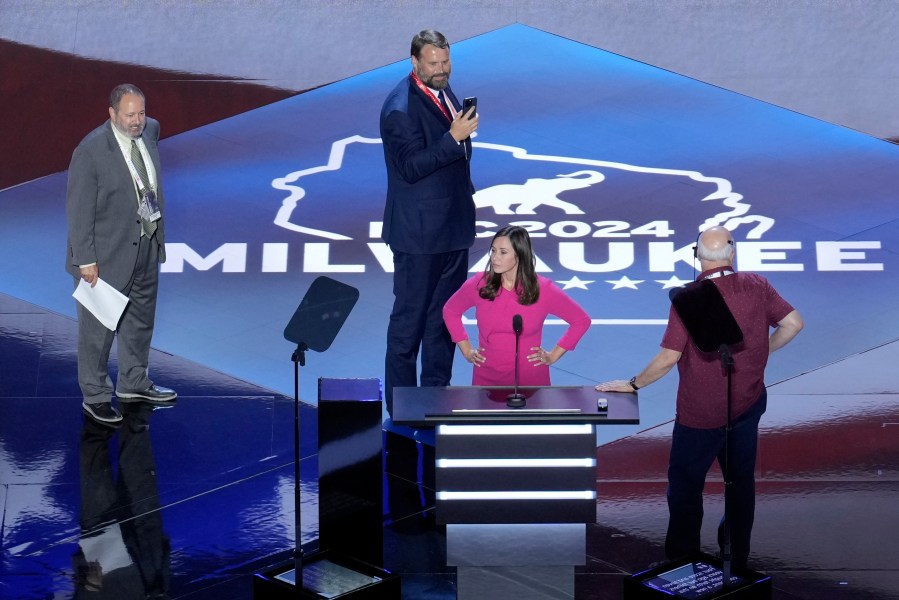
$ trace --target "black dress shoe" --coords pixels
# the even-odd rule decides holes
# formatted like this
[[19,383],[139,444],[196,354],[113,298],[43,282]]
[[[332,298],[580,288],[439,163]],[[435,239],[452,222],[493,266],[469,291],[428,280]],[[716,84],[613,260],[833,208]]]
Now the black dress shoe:
[[123,417],[115,407],[110,402],[96,403],[89,404],[83,401],[82,408],[84,413],[93,420],[104,425],[115,426],[121,424]]
[[177,393],[171,389],[156,385],[153,385],[144,390],[132,392],[118,391],[115,394],[121,399],[126,400],[130,399],[152,403],[167,404],[173,403],[177,397]]

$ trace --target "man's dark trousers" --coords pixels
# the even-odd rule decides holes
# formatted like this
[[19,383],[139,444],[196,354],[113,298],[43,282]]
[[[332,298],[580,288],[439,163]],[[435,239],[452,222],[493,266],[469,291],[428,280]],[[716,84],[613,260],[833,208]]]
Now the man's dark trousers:
[[442,307],[449,298],[466,281],[468,265],[468,249],[443,253],[433,254],[414,254],[395,252],[393,288],[395,300],[388,327],[385,367],[385,398],[388,411],[392,416],[393,387],[413,387],[417,385],[416,377],[418,354],[421,347],[421,386],[444,386],[450,384],[455,347],[445,326],[442,315]]
[[[703,429],[689,428],[675,422],[669,464],[667,497],[669,509],[669,522],[665,546],[668,559],[677,559],[700,551],[700,535],[703,515],[702,496],[705,478],[715,458],[723,466],[725,428]],[[733,566],[744,568],[748,559],[755,504],[755,470],[758,442],[758,424],[767,404],[767,394],[764,389],[755,404],[736,421],[730,433],[730,452],[728,457],[731,485],[729,492],[726,518],[730,519],[732,559]],[[723,540],[723,528],[719,526],[719,546]]]

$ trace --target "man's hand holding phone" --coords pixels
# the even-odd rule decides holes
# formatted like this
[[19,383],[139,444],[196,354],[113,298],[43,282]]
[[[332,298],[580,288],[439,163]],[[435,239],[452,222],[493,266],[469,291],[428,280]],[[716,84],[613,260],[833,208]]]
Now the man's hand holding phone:
[[476,116],[477,106],[477,97],[466,97],[463,102],[462,114],[467,115],[467,119],[471,119]]
[[462,110],[457,113],[451,126],[450,132],[453,137],[458,143],[470,137],[477,129],[479,121],[479,117],[477,113],[477,98],[473,97],[464,98]]

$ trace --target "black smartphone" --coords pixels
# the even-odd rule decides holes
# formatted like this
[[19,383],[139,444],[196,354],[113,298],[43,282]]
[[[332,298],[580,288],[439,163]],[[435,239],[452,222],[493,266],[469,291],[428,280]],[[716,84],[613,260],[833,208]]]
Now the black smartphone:
[[462,109],[463,115],[467,113],[467,118],[469,119],[473,118],[476,113],[477,107],[477,97],[466,97],[463,101],[463,105]]

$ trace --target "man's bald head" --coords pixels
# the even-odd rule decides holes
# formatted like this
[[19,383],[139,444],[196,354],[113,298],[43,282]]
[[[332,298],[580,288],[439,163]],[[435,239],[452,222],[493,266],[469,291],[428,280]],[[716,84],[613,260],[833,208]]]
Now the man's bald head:
[[709,262],[719,262],[728,264],[732,264],[734,252],[734,241],[730,232],[725,227],[715,226],[703,232],[699,237],[697,247],[697,257],[701,260]]

